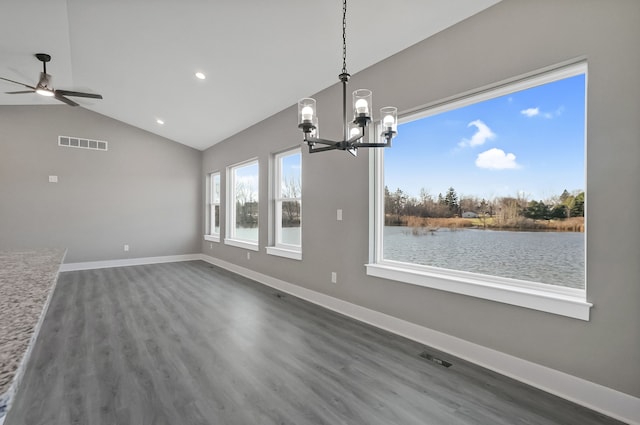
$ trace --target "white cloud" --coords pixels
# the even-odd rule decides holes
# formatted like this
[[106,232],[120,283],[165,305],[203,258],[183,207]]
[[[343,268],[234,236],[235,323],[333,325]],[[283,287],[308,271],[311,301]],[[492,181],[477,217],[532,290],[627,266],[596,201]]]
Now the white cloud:
[[469,123],[467,127],[475,126],[477,130],[470,139],[464,139],[459,142],[457,146],[464,147],[470,146],[471,147],[483,145],[487,140],[492,140],[496,138],[496,134],[483,122],[480,120],[476,120]]
[[498,170],[507,169],[516,169],[521,166],[516,161],[516,156],[512,153],[506,153],[502,150],[497,148],[493,148],[479,154],[478,155],[475,162],[477,167],[481,168]]
[[540,111],[539,107],[524,109],[519,112],[529,118],[539,116],[548,119],[552,119],[561,115],[564,111],[564,107],[561,106],[555,110],[557,111],[551,112],[546,112]]

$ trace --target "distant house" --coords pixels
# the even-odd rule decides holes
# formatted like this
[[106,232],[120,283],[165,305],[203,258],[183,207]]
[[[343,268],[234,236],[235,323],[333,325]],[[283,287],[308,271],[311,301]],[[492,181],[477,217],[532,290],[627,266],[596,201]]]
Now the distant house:
[[478,214],[474,212],[468,211],[462,213],[462,218],[478,218]]

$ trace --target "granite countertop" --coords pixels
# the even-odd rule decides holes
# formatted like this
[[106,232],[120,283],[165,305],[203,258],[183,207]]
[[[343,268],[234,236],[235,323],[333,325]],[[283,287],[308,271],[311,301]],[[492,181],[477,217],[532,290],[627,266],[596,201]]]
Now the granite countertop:
[[66,251],[62,249],[41,249],[33,250],[0,251],[0,416],[4,414],[2,402],[7,400],[15,389],[14,379],[24,367],[21,363],[26,360],[29,351],[43,317],[44,311],[57,278],[58,272]]

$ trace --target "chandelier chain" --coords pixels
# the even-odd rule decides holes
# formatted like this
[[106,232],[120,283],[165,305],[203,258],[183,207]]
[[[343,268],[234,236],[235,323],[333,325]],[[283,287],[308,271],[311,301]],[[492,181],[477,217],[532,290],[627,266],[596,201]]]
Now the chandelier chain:
[[347,48],[346,43],[346,20],[347,4],[347,0],[343,0],[343,22],[342,26],[343,34],[343,64],[342,73],[344,74],[348,74],[347,70],[346,61]]

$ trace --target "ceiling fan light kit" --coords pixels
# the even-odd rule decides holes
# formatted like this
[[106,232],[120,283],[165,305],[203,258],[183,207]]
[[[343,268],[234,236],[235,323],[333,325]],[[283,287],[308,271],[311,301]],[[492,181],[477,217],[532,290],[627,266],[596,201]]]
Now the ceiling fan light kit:
[[352,96],[353,114],[353,121],[348,122],[347,115],[347,84],[350,77],[346,67],[346,19],[347,1],[343,0],[343,24],[342,28],[343,44],[343,65],[342,72],[339,76],[342,85],[343,103],[343,141],[335,141],[319,138],[319,132],[318,119],[316,113],[316,101],[312,98],[304,98],[298,101],[298,126],[304,134],[304,142],[308,145],[310,153],[332,150],[347,150],[355,156],[358,148],[381,147],[390,147],[393,138],[397,133],[397,108],[390,106],[380,109],[380,132],[378,141],[372,142],[364,142],[366,129],[372,120],[372,92],[367,89],[359,89],[353,92]]
[[100,95],[96,94],[64,90],[56,90],[51,85],[52,76],[47,73],[46,67],[46,63],[50,61],[52,57],[48,54],[42,53],[38,53],[34,56],[43,63],[43,70],[40,74],[39,81],[35,87],[9,79],[1,77],[0,78],[2,80],[21,85],[29,89],[25,91],[5,92],[8,94],[16,94],[35,93],[47,97],[54,97],[58,100],[72,106],[76,106],[80,105],[66,96],[100,99],[104,98]]
[[35,93],[47,97],[52,97],[55,95],[54,92],[49,89],[40,87],[36,89]]

